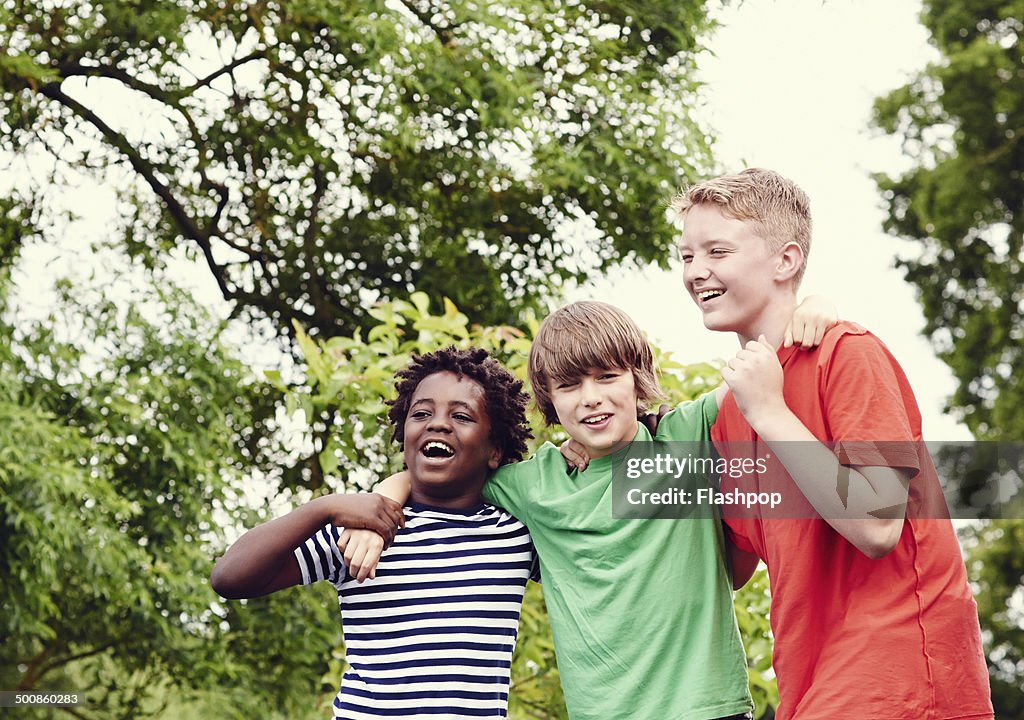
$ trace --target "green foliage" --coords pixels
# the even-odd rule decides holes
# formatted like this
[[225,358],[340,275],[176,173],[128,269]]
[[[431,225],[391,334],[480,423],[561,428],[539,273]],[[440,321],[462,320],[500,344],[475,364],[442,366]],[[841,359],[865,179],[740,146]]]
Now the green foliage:
[[769,614],[771,602],[767,571],[762,565],[748,583],[735,594],[734,602],[737,618],[747,657],[749,686],[755,705],[754,718],[762,718],[769,709],[774,710],[779,704],[779,695],[772,664],[773,640],[770,627]]
[[[149,264],[159,266],[170,251],[184,246],[209,269],[224,296],[250,317],[270,317],[278,330],[298,319],[313,334],[342,335],[375,323],[366,311],[367,299],[405,297],[415,285],[436,297],[446,293],[482,323],[510,322],[525,308],[539,308],[566,282],[628,262],[666,262],[673,242],[662,201],[676,187],[710,168],[709,136],[692,119],[696,54],[709,23],[702,0],[640,0],[631,4],[558,0],[407,0],[355,3],[206,0],[41,3],[11,0],[0,11],[0,149],[27,154],[45,150],[56,160],[53,181],[68,171],[119,184],[125,198],[119,243]],[[147,117],[145,128],[122,120],[112,107],[126,107],[128,118]],[[35,187],[43,206],[53,188]]]
[[223,606],[207,582],[213,557],[222,548],[221,525],[251,521],[235,496],[252,470],[268,467],[268,419],[277,398],[272,388],[255,380],[217,339],[221,328],[183,294],[171,288],[146,303],[145,312],[128,299],[87,298],[85,307],[66,283],[53,315],[42,323],[0,321],[0,599],[0,687],[28,689],[74,688],[88,690],[82,718],[138,718],[163,716],[168,698],[183,703],[202,699],[210,717],[266,717],[266,707],[280,708],[284,716],[303,717],[325,649],[337,642],[337,633],[330,631],[330,605],[295,596]]
[[[914,168],[899,176],[877,178],[888,208],[887,231],[919,243],[920,256],[901,262],[908,281],[915,286],[926,317],[925,331],[959,382],[949,403],[978,439],[1024,441],[1024,406],[1021,383],[1024,373],[1024,131],[1024,2],[1013,0],[926,0],[922,19],[942,57],[905,86],[876,101],[875,121],[883,130],[902,139],[905,153],[914,161]],[[999,521],[964,532],[970,575],[976,585],[981,621],[986,638],[997,718],[1021,717],[1024,692],[1024,624],[1012,598],[1020,596],[1024,580],[1019,551],[1024,522]]]
[[[312,426],[328,413],[334,423],[322,434],[330,438],[320,454],[326,473],[339,476],[326,481],[331,485],[343,485],[341,478],[361,477],[366,484],[401,468],[400,452],[389,441],[391,430],[384,419],[384,400],[393,396],[393,373],[407,365],[414,353],[425,353],[448,345],[485,347],[525,382],[528,352],[539,323],[530,315],[524,329],[507,326],[483,327],[471,324],[452,302],[445,297],[442,315],[431,314],[428,295],[417,291],[408,301],[398,300],[377,304],[369,312],[380,323],[368,331],[365,341],[360,333],[316,342],[296,327],[296,335],[308,366],[304,384],[287,390],[288,408],[303,411]],[[523,605],[519,640],[512,667],[511,718],[566,718],[546,612],[540,587],[530,586]],[[751,688],[761,718],[766,708],[778,705],[778,694],[771,668],[771,640],[767,617],[769,602],[766,575],[762,572],[736,596],[736,604],[741,630],[747,643]],[[682,366],[655,348],[667,401],[674,404],[709,391],[718,381],[718,368],[709,364]],[[566,438],[560,429],[544,427],[542,416],[532,407],[529,417],[535,435],[531,451],[545,441],[560,442]],[[341,675],[340,650],[334,653],[330,678],[336,683],[325,688],[333,695]],[[311,427],[310,436],[320,434]]]
[[1024,619],[1022,615],[1020,600],[1024,593],[1024,555],[1020,552],[1024,543],[1024,520],[996,520],[971,526],[961,531],[961,540],[967,551],[969,573],[972,581],[987,645],[993,701],[997,719],[1024,717]]
[[1024,403],[1020,402],[1024,362],[1024,278],[1022,274],[1024,223],[1024,50],[1020,37],[1024,32],[1024,4],[1017,0],[988,0],[968,3],[961,0],[926,1],[922,17],[943,57],[906,86],[875,102],[875,120],[882,129],[899,137],[916,166],[901,176],[877,178],[889,210],[887,231],[920,243],[920,257],[902,262],[908,281],[915,285],[926,316],[926,331],[960,383],[950,402],[978,438],[1024,440]]

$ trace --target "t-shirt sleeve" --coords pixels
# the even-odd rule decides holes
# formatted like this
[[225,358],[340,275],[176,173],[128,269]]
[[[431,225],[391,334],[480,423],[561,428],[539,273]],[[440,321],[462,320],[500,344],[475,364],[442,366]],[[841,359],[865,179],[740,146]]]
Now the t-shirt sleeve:
[[723,525],[726,537],[730,542],[742,551],[750,553],[757,554],[757,552],[750,540],[744,532],[744,524],[739,522],[731,523],[727,520],[723,520]]
[[718,406],[713,392],[709,392],[695,400],[681,403],[664,416],[659,423],[656,434],[656,439],[671,441],[703,441],[709,439],[711,428],[714,424],[718,414]]
[[330,524],[320,530],[295,549],[294,553],[300,569],[303,586],[325,579],[335,585],[345,580],[346,570],[343,556],[337,544],[341,530]]
[[839,339],[828,363],[823,396],[829,432],[836,444],[835,451],[841,464],[902,468],[916,473],[920,468],[916,435],[912,420],[918,414],[909,385],[899,365],[878,339],[871,334],[846,334]]
[[532,505],[532,491],[536,485],[538,466],[536,458],[532,457],[526,460],[501,466],[488,478],[482,489],[482,495],[486,501],[505,510],[514,516],[521,519],[528,515]]

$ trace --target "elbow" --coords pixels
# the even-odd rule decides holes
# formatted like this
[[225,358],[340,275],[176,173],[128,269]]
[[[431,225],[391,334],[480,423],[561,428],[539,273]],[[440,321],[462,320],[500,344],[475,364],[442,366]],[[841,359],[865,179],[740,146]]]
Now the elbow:
[[872,523],[868,533],[856,544],[858,549],[869,559],[878,560],[887,556],[896,548],[902,535],[903,523],[903,518],[874,522]]
[[215,564],[211,572],[210,579],[210,585],[217,594],[226,599],[236,600],[248,597],[241,590],[235,580],[232,576],[229,568],[225,570],[225,564],[222,557]]

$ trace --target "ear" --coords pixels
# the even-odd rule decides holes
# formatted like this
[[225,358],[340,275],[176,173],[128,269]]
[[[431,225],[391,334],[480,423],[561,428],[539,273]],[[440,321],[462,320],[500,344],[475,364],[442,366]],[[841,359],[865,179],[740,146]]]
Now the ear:
[[805,258],[803,251],[797,242],[790,242],[783,246],[777,255],[778,262],[775,271],[775,280],[783,283],[792,280],[803,266]]
[[504,453],[502,449],[497,447],[492,446],[491,452],[488,458],[488,467],[492,470],[496,470],[500,465]]

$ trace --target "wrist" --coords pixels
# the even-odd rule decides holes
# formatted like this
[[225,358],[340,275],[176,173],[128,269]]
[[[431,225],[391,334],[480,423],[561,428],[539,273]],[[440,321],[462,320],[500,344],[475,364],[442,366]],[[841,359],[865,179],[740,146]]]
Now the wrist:
[[333,493],[332,494],[324,495],[313,500],[310,505],[315,507],[316,514],[320,526],[331,524],[337,526],[344,526],[345,524],[341,515],[344,503],[344,495]]
[[767,439],[772,433],[772,429],[783,428],[794,416],[784,402],[751,409],[746,419],[751,428],[761,437]]

